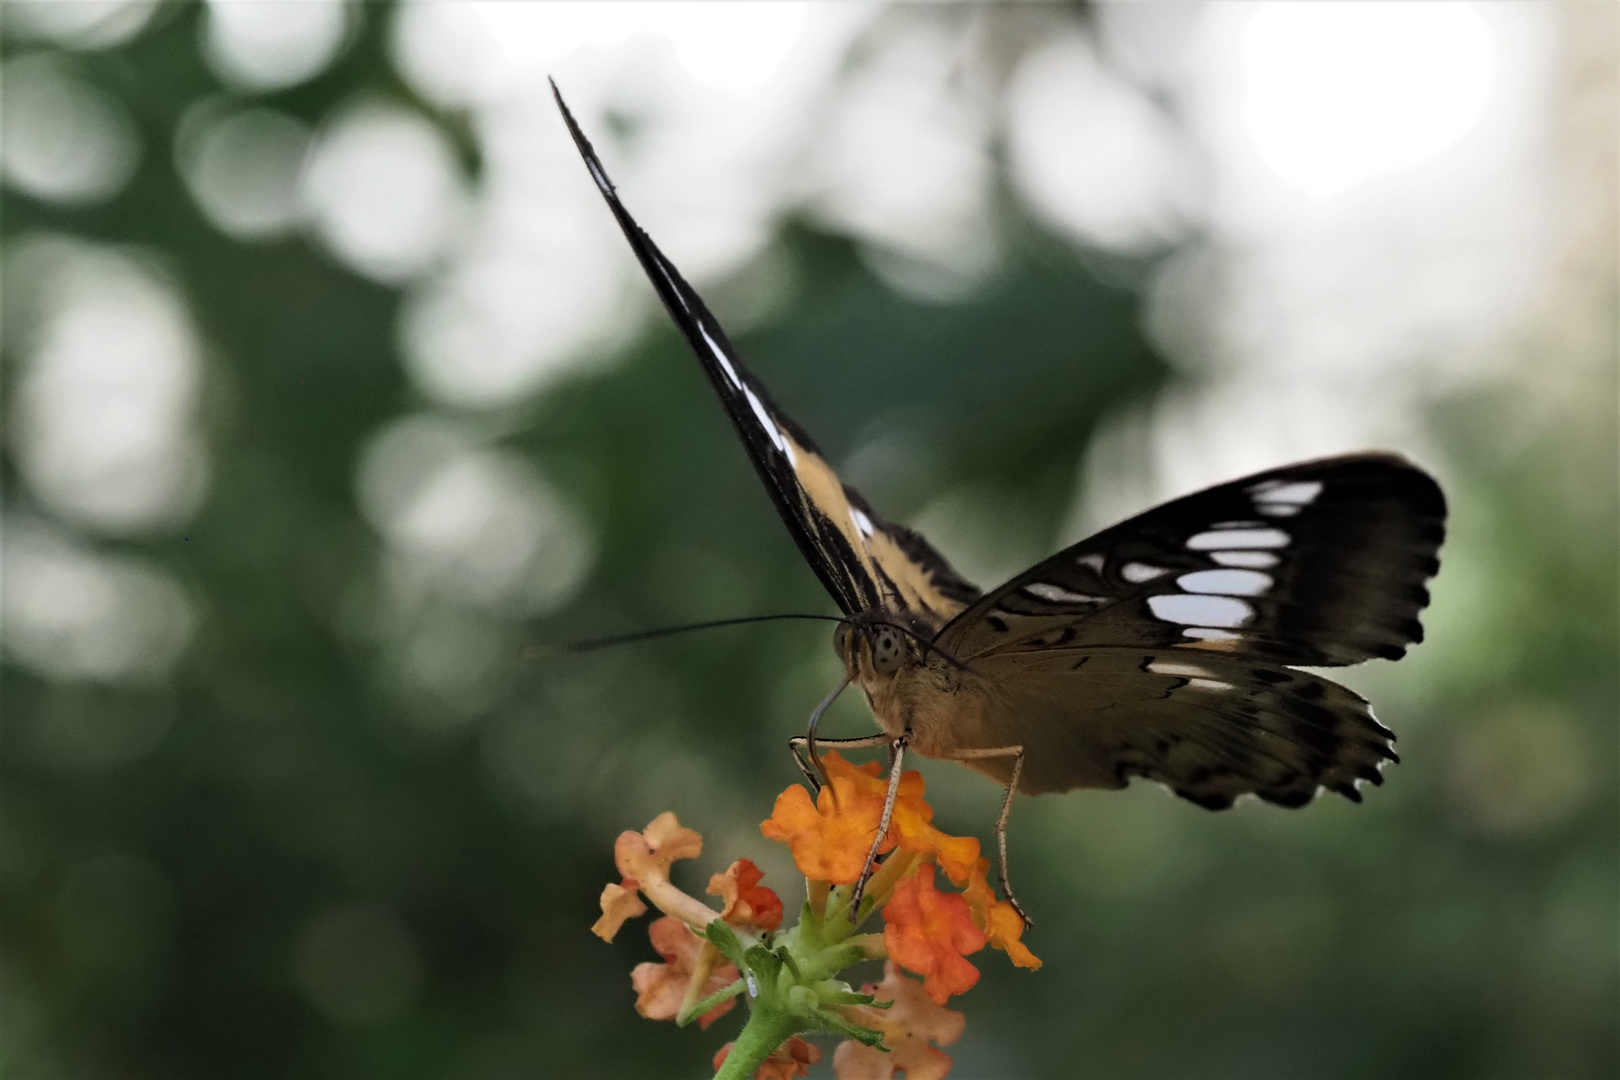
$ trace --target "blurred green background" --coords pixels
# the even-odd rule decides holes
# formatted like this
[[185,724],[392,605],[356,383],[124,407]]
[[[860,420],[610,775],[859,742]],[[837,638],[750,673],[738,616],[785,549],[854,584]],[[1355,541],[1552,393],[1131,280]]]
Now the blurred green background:
[[[637,1018],[628,969],[653,954],[638,923],[608,947],[589,934],[616,835],[670,809],[707,839],[687,886],[748,855],[792,906],[804,886],[756,827],[795,773],[784,746],[837,675],[826,631],[810,624],[725,630],[561,661],[536,658],[529,645],[737,614],[828,611],[688,355],[632,271],[533,77],[486,87],[453,22],[472,5],[256,5],[270,21],[187,4],[5,5],[5,653],[0,806],[0,1061],[18,1080],[255,1077],[502,1078],[702,1075],[738,1017],[705,1034]],[[1299,813],[1253,804],[1211,815],[1150,786],[1020,801],[1012,818],[1011,857],[1040,973],[985,955],[953,1075],[964,1077],[1607,1077],[1620,1073],[1617,886],[1614,8],[1502,4],[1482,17],[1496,80],[1479,113],[1519,123],[1520,141],[1464,184],[1368,180],[1355,197],[1407,208],[1363,229],[1349,210],[1257,228],[1230,206],[1281,201],[1222,154],[1214,84],[1170,77],[1235,49],[1197,6],[845,9],[796,99],[804,154],[915,104],[923,117],[967,100],[893,171],[935,179],[966,153],[973,212],[907,219],[927,198],[858,183],[863,165],[739,168],[723,198],[755,207],[728,248],[678,230],[717,217],[703,162],[669,151],[705,100],[617,62],[608,30],[544,51],[644,224],[701,284],[772,393],[887,515],[920,525],[981,585],[1149,501],[1288,457],[1371,444],[1403,447],[1442,476],[1454,513],[1422,648],[1347,676],[1399,735],[1402,761],[1360,807],[1329,796]],[[999,795],[986,781],[926,765],[942,825],[986,837]],[[1127,214],[1146,182],[1063,205],[1051,177],[1085,187],[1144,156],[1161,158],[1158,202]],[[1063,87],[1105,103],[1066,145],[1035,123]],[[607,4],[648,55],[688,17]],[[553,246],[512,273],[457,274],[532,233]],[[1484,207],[1436,240],[1415,223],[1439,204]],[[1281,39],[1263,11],[1241,31],[1252,92],[1258,48]],[[1496,256],[1512,263],[1503,300],[1467,275]],[[864,734],[869,723],[846,697],[823,731]],[[1523,212],[1528,242],[1506,248],[1485,225]],[[374,174],[401,145],[440,170]],[[1346,341],[1384,366],[1336,368],[1333,343]],[[565,289],[604,280],[574,325]],[[1288,294],[1336,258],[1354,273]],[[1270,242],[1289,257],[1244,280]],[[475,367],[528,333],[507,367]],[[1470,302],[1507,313],[1482,331]]]

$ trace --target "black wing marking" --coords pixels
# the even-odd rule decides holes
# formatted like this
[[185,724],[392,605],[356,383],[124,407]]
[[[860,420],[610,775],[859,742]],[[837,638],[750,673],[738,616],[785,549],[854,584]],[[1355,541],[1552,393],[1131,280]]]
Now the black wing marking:
[[567,108],[553,82],[554,97],[585,164],[662,301],[693,350],[727,412],[774,504],[805,558],[843,612],[850,615],[880,607],[912,614],[929,627],[939,627],[979,595],[979,590],[960,577],[920,535],[881,518],[857,491],[842,483],[810,438],[772,402],[763,385],[741,362],[719,324],[698,295],[627,212],[592,147]]
[[1062,551],[981,598],[937,635],[940,648],[963,660],[1010,651],[1079,650],[1100,646],[1194,649],[1286,664],[1321,666],[1353,664],[1373,657],[1398,658],[1423,635],[1418,616],[1430,599],[1425,584],[1436,572],[1446,510],[1443,495],[1431,476],[1394,454],[1367,453],[1322,459],[1255,474],[1159,506]]
[[[988,718],[996,739],[1023,746],[1025,754],[1019,790],[1033,794],[1078,788],[1121,788],[1134,776],[1143,776],[1208,809],[1224,809],[1245,793],[1288,807],[1303,806],[1323,787],[1360,802],[1357,781],[1381,783],[1380,766],[1398,759],[1391,746],[1395,736],[1375,720],[1366,701],[1349,690],[1315,674],[1219,654],[1191,654],[1174,649],[1150,653],[1121,648],[1102,648],[1084,652],[1002,653],[974,663],[974,670],[995,684],[996,715]],[[1010,780],[1011,760],[993,757],[966,762],[1006,783]]]

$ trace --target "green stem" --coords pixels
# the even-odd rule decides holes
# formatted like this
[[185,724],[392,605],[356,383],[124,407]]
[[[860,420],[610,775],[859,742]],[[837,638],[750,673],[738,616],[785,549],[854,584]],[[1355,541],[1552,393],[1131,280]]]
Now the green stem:
[[713,1080],[748,1080],[773,1052],[801,1029],[801,1022],[787,1012],[767,1007],[751,1008],[747,1022],[735,1041],[727,1057]]

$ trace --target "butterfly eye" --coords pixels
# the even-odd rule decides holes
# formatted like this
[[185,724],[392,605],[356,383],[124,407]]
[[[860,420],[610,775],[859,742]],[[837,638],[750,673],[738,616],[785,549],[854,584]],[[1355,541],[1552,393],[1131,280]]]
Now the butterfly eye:
[[876,671],[882,674],[889,674],[897,669],[903,656],[903,652],[898,634],[892,629],[885,627],[877,631],[872,643],[873,665]]
[[847,623],[840,623],[836,628],[834,634],[834,645],[836,654],[841,658],[849,656],[851,628]]

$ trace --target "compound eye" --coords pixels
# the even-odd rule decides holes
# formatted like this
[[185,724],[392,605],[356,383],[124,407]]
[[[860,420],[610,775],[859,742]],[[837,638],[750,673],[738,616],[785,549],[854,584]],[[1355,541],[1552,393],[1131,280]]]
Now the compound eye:
[[835,651],[841,659],[849,655],[851,628],[847,623],[841,623],[836,627],[834,635],[834,643]]
[[903,652],[898,634],[890,628],[880,628],[874,638],[872,647],[873,665],[876,671],[883,674],[891,673],[898,668],[903,657]]

